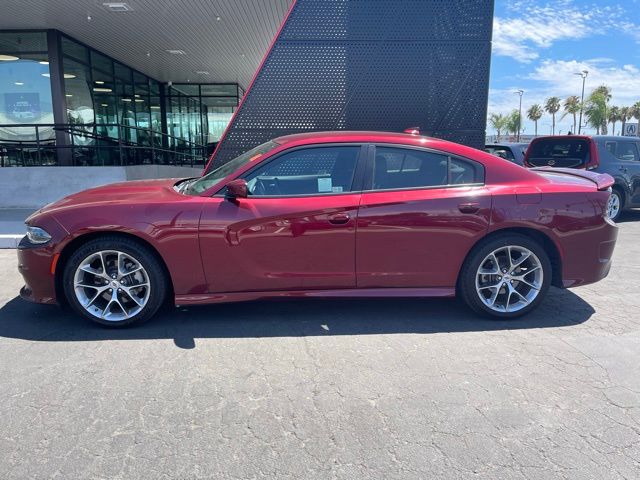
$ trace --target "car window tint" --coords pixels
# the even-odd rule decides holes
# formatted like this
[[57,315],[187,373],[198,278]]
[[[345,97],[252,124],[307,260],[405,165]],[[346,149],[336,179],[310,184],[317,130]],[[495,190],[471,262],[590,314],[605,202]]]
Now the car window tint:
[[377,147],[374,161],[373,184],[373,189],[378,190],[412,188],[470,184],[477,183],[482,180],[481,166],[463,160],[451,159],[446,155],[417,150],[388,147]]
[[538,140],[533,142],[529,148],[528,157],[528,162],[533,166],[547,166],[571,168],[575,168],[588,163],[589,157],[589,143],[586,139],[567,137],[560,138],[556,137]]
[[246,178],[249,189],[249,194],[255,196],[278,196],[327,194],[347,192],[351,191],[360,146],[345,146],[343,147],[320,147],[295,150],[284,154],[249,174]]
[[485,150],[486,152],[510,161],[516,161],[512,151],[508,147],[492,146],[488,146]]
[[637,146],[634,142],[607,142],[607,149],[609,149],[609,144],[616,143],[615,147],[613,151],[610,151],[614,156],[620,160],[629,161],[640,161],[639,153]]
[[484,182],[483,173],[483,169],[479,164],[456,158],[451,158],[449,166],[449,185],[461,185],[482,183]]

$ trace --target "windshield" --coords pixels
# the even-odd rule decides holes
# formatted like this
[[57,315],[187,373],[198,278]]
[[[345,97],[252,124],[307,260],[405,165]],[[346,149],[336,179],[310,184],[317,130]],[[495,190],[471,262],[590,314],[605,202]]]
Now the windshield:
[[191,195],[197,195],[209,189],[234,172],[260,157],[278,146],[277,142],[270,141],[246,152],[225,164],[205,175],[197,179],[187,183],[183,191],[184,194]]

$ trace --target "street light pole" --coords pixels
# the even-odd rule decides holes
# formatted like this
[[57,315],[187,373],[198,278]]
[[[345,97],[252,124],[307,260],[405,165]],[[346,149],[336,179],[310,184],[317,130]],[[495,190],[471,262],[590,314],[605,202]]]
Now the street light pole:
[[519,109],[518,126],[517,139],[517,143],[520,143],[521,130],[522,118],[522,100],[524,92],[524,90],[520,89],[515,92],[515,93],[519,95],[520,99],[519,104]]
[[583,70],[583,71],[579,73],[575,73],[575,75],[581,76],[583,81],[582,88],[582,93],[580,109],[579,122],[579,129],[578,134],[580,135],[581,134],[583,115],[584,101],[585,89],[586,79],[589,73],[587,70]]

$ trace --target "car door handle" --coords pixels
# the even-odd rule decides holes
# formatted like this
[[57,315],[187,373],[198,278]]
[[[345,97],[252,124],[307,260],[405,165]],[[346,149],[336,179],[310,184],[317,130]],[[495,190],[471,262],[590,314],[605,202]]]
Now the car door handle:
[[337,214],[329,217],[329,222],[336,225],[342,225],[348,223],[350,220],[350,216],[347,214]]
[[622,166],[618,168],[620,169],[619,170],[624,173],[627,173],[628,171],[626,167]]
[[458,206],[459,209],[461,213],[468,214],[473,214],[477,213],[480,209],[480,205],[477,203],[463,203]]

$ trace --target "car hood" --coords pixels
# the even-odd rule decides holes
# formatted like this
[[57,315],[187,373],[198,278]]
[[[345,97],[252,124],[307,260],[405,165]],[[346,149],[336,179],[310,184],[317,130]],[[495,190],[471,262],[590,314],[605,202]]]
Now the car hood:
[[145,203],[173,199],[183,196],[172,187],[182,179],[168,179],[133,181],[115,183],[84,190],[65,197],[42,208],[36,212],[32,216],[64,210],[81,206],[89,206],[97,204],[112,204]]

